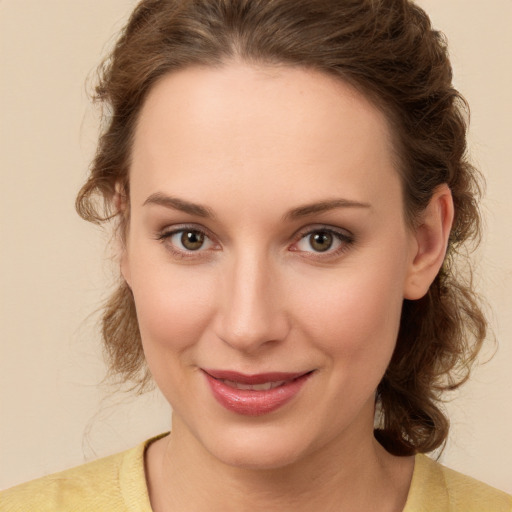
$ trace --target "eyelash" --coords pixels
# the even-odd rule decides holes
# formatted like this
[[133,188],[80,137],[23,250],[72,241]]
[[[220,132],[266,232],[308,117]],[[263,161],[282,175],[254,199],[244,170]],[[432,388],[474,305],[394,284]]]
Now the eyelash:
[[310,243],[311,251],[300,251],[296,249],[291,249],[292,251],[303,252],[309,254],[308,258],[313,258],[318,260],[331,259],[338,257],[350,248],[353,244],[355,240],[352,234],[330,227],[322,225],[318,225],[299,232],[296,237],[296,241],[293,243],[292,247],[311,236],[318,233],[332,235],[335,243],[336,240],[339,244],[339,247],[333,250],[329,247],[325,252],[313,250]]
[[165,245],[167,249],[171,252],[173,256],[179,259],[196,258],[200,255],[203,257],[205,251],[200,248],[196,251],[179,249],[170,241],[173,236],[178,234],[187,232],[196,233],[208,240],[212,241],[212,237],[203,229],[197,226],[189,225],[182,225],[170,230],[164,230],[157,235],[156,239]]
[[[353,235],[347,233],[327,226],[320,225],[300,231],[294,236],[294,240],[289,250],[293,252],[301,252],[309,255],[304,257],[320,260],[336,258],[348,250],[355,241]],[[210,243],[215,244],[207,231],[197,226],[189,225],[176,226],[171,230],[165,230],[157,234],[156,239],[165,244],[167,249],[176,257],[180,259],[204,257],[206,250],[202,250],[202,245],[197,251],[191,250],[185,250],[176,248],[175,244],[171,243],[170,239],[175,235],[188,232],[195,233],[210,241]],[[310,246],[312,251],[302,251],[294,247],[308,237],[318,233],[332,235],[335,242],[339,242],[339,247],[332,251],[330,247],[325,251],[316,251]]]

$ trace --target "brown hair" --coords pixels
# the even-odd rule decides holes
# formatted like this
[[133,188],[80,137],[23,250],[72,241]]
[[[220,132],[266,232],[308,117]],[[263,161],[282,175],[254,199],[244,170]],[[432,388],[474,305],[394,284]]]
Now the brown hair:
[[[375,436],[391,453],[406,454],[431,451],[445,443],[449,423],[440,406],[441,392],[455,388],[465,381],[486,333],[486,322],[471,284],[470,273],[457,273],[455,258],[470,241],[477,243],[480,226],[478,173],[466,159],[467,104],[451,84],[452,72],[443,35],[432,29],[428,15],[408,0],[143,0],[136,8],[110,56],[102,64],[95,97],[105,106],[105,125],[89,177],[77,198],[77,210],[84,219],[98,223],[115,218],[123,231],[125,222],[113,203],[116,185],[129,199],[130,150],[137,119],[149,90],[162,75],[190,65],[216,66],[235,58],[243,61],[309,67],[332,75],[355,86],[386,114],[392,128],[403,186],[406,216],[411,225],[428,203],[436,187],[445,182],[451,188],[455,206],[455,218],[445,262],[426,296],[416,301],[404,301],[400,328],[395,353],[376,393],[381,422]],[[141,345],[132,292],[123,281],[104,309],[103,332],[106,352],[112,371],[143,390],[150,381]]]

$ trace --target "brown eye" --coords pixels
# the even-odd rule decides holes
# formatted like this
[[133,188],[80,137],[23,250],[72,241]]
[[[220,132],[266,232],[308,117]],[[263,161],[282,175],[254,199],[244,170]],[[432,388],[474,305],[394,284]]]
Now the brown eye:
[[317,252],[324,252],[328,250],[332,247],[334,239],[333,234],[329,232],[325,231],[319,231],[309,235],[309,243],[312,249]]
[[308,254],[313,257],[316,253],[317,258],[324,257],[335,257],[339,255],[351,246],[354,240],[352,235],[339,228],[324,228],[320,227],[316,229],[313,228],[302,234],[300,238],[296,243],[292,245],[291,250],[300,252],[306,255]]
[[191,251],[195,251],[199,249],[203,246],[205,239],[205,235],[198,231],[183,230],[181,235],[180,240],[182,246],[187,250]]
[[222,248],[212,240],[204,230],[190,226],[179,228],[169,231],[164,231],[158,235],[157,240],[161,241],[166,248],[175,256],[179,258],[190,257],[197,257],[204,256],[212,251],[216,251]]

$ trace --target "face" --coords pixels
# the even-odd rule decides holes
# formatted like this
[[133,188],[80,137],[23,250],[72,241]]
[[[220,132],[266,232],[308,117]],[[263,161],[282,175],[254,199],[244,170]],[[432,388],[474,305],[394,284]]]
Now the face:
[[220,68],[190,68],[168,75],[152,88],[141,113],[135,136],[130,177],[130,219],[121,270],[133,291],[146,358],[155,380],[173,408],[173,432],[222,462],[245,467],[277,467],[344,446],[360,446],[372,439],[375,390],[384,373],[394,349],[415,241],[404,220],[401,188],[385,117],[353,88],[319,72],[283,67],[256,67],[232,63]]

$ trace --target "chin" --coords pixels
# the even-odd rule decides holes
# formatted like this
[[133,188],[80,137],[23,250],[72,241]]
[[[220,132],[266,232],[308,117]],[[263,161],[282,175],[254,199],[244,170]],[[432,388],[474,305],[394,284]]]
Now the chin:
[[304,436],[296,435],[285,430],[280,431],[273,428],[264,427],[260,428],[242,429],[224,433],[218,436],[210,437],[202,444],[211,455],[225,464],[237,468],[255,470],[270,470],[292,465],[306,454],[309,443],[305,442]]
[[216,447],[215,452],[211,451],[212,455],[228,466],[250,470],[272,470],[282,468],[293,464],[300,458],[300,454],[299,450],[284,450],[275,446],[275,449],[260,446],[250,447],[245,446],[235,447],[232,446],[228,449],[221,450]]

